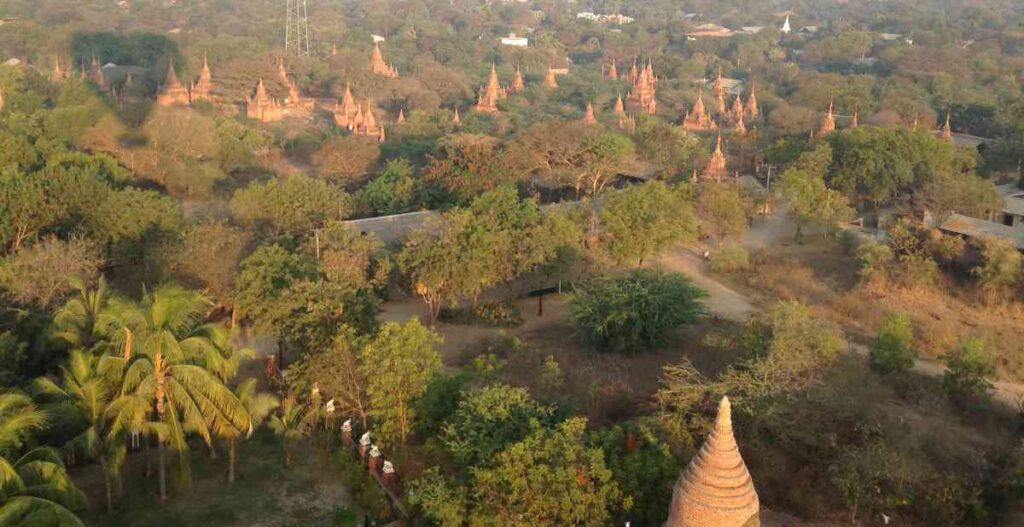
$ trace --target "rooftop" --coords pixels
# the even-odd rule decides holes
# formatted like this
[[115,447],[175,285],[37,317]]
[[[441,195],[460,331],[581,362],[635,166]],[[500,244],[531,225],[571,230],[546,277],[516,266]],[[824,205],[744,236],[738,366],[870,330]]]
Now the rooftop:
[[952,233],[974,238],[976,237],[991,236],[1009,240],[1019,249],[1024,250],[1024,230],[1017,229],[1000,223],[974,218],[955,213],[953,213],[938,227],[942,232]]
[[1017,183],[1009,183],[1011,184],[997,185],[997,190],[1004,200],[1003,210],[1004,212],[1020,216],[1024,216],[1024,190]]

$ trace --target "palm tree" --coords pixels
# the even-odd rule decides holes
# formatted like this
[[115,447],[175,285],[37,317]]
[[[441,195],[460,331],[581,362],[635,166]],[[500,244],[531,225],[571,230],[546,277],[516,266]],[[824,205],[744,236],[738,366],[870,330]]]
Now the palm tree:
[[166,285],[145,293],[139,305],[120,308],[120,320],[134,337],[134,349],[115,359],[123,362],[124,374],[120,397],[114,404],[114,411],[117,416],[115,430],[137,430],[156,437],[158,442],[159,499],[166,499],[166,450],[168,446],[177,454],[179,473],[183,479],[188,479],[187,433],[196,433],[211,446],[211,433],[231,427],[247,431],[250,425],[249,417],[243,405],[215,372],[224,372],[229,361],[215,342],[222,338],[222,328],[201,322],[208,302],[200,295],[175,285]]
[[285,454],[285,463],[286,467],[290,466],[292,454],[290,444],[305,435],[308,429],[307,410],[306,405],[299,403],[294,397],[290,396],[281,403],[280,413],[272,415],[269,422],[269,427],[274,431],[275,435],[281,436]]
[[57,330],[55,336],[63,339],[74,347],[94,350],[94,347],[109,339],[116,325],[116,317],[112,309],[117,300],[107,286],[105,279],[101,277],[95,287],[91,287],[79,278],[69,279],[75,293],[55,314],[54,323]]
[[51,448],[38,448],[30,450],[19,457],[14,458],[23,448],[30,433],[45,426],[47,422],[47,414],[37,408],[30,398],[18,392],[0,393],[0,525],[44,525],[62,527],[85,526],[70,509],[84,505],[85,497],[74,485],[66,471],[58,453]]
[[65,444],[64,449],[70,452],[80,452],[88,458],[98,460],[103,470],[106,495],[107,512],[111,513],[113,509],[112,482],[120,482],[120,469],[127,454],[123,431],[114,432],[112,428],[114,417],[111,412],[111,405],[117,397],[121,384],[121,369],[111,357],[96,357],[82,350],[72,350],[69,355],[66,365],[62,367],[61,385],[46,377],[37,379],[35,385],[41,396],[54,399],[53,413],[75,423],[85,423],[85,428]]
[[246,430],[230,427],[219,431],[219,435],[228,441],[228,466],[227,483],[233,483],[235,479],[236,449],[237,439],[244,434],[246,438],[251,437],[252,433],[261,425],[271,411],[281,405],[277,397],[269,393],[260,393],[256,391],[256,378],[249,378],[237,386],[234,393],[245,409],[249,417],[250,427]]

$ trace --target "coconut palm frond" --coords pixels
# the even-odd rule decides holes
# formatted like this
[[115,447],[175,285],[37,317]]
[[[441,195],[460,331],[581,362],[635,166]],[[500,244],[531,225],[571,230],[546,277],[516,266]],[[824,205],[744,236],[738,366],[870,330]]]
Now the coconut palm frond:
[[29,496],[33,496],[55,502],[70,508],[78,508],[84,506],[86,502],[84,494],[76,488],[65,470],[62,464],[37,460],[28,462],[17,467],[25,486],[23,494]]
[[41,498],[30,496],[20,496],[3,502],[0,506],[0,525],[15,525],[27,527],[85,527],[84,523],[71,511],[57,503]]

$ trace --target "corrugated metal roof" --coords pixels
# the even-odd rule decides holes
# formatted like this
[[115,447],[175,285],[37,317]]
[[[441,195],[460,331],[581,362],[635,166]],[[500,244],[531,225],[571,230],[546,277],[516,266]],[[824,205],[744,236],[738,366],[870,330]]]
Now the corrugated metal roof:
[[1019,249],[1024,249],[1024,230],[1015,228],[999,223],[970,217],[959,214],[953,213],[938,227],[942,231],[972,237],[990,236],[1010,240]]

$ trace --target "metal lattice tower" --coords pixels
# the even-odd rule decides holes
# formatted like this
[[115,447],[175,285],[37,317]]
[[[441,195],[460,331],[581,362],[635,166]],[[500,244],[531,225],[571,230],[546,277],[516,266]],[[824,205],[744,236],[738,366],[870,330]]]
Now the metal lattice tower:
[[286,4],[286,24],[285,47],[285,55],[302,56],[306,56],[310,54],[309,40],[309,30],[306,3],[306,0],[285,0]]

